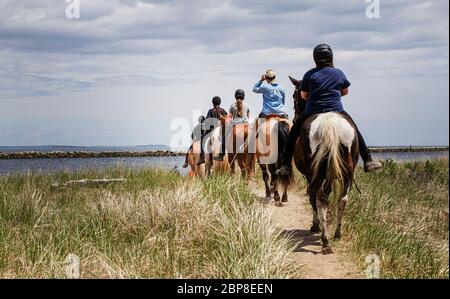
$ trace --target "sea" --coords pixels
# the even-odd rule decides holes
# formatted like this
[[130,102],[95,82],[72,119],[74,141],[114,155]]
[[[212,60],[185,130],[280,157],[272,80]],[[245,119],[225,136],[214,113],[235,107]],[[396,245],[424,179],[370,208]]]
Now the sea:
[[[23,174],[29,172],[41,172],[45,173],[63,171],[75,171],[93,169],[103,169],[118,166],[122,166],[136,168],[157,168],[177,171],[183,174],[187,174],[188,170],[182,168],[184,161],[184,156],[178,156],[176,157],[131,157],[109,158],[68,158],[46,159],[22,159],[0,160],[0,175]],[[140,146],[103,147],[59,146],[44,146],[4,147],[0,146],[0,152],[10,152],[33,151],[40,152],[63,151],[83,151],[94,152],[117,151],[141,151],[164,150],[169,150],[168,146],[160,145],[142,145]],[[375,160],[383,160],[392,159],[399,162],[426,160],[444,158],[448,158],[449,154],[448,151],[426,151],[422,152],[414,152],[372,153]]]

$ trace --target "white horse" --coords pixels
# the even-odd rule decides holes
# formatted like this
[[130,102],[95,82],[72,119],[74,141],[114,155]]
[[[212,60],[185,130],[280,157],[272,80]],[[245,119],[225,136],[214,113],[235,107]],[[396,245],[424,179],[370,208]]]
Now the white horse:
[[336,113],[325,113],[312,116],[305,121],[301,127],[299,139],[296,144],[294,159],[297,169],[304,174],[308,182],[308,188],[310,203],[313,209],[313,224],[310,232],[322,231],[322,254],[333,253],[328,238],[328,227],[327,218],[329,202],[328,198],[332,191],[338,200],[338,224],[334,235],[335,239],[341,239],[341,230],[345,207],[348,201],[348,193],[352,185],[355,168],[359,157],[358,140],[356,130],[351,121]]

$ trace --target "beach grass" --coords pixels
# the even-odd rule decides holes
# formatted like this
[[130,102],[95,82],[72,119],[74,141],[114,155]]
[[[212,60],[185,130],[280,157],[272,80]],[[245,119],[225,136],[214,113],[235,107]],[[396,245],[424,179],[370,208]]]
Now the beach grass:
[[372,267],[374,260],[370,258],[366,261],[366,256],[374,254],[380,259],[380,278],[449,278],[449,201],[448,193],[449,173],[448,158],[434,160],[400,163],[389,160],[384,161],[384,168],[382,172],[376,173],[364,173],[359,167],[356,176],[356,180],[363,194],[360,194],[354,187],[351,192],[346,214],[344,229],[344,235],[351,248],[355,258],[363,268]]
[[[289,256],[294,244],[280,234],[267,210],[262,207],[242,180],[228,176],[219,176],[205,180],[186,178],[174,172],[152,169],[132,169],[117,167],[102,171],[93,170],[70,173],[13,175],[0,177],[0,277],[5,278],[155,278],[287,278],[292,276],[292,261]],[[125,178],[127,182],[101,186],[77,185],[52,189],[52,184],[74,179]]]

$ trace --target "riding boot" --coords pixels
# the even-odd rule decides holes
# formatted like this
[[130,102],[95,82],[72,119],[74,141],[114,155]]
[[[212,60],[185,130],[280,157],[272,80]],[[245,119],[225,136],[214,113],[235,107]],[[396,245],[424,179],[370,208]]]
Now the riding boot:
[[187,151],[186,155],[185,156],[185,161],[182,167],[185,168],[187,168],[189,166],[188,162],[189,154],[193,147],[193,144],[191,144],[191,145]]
[[182,167],[185,168],[187,168],[189,166],[188,161],[188,157],[189,153],[187,153],[185,159],[185,161]]
[[377,161],[373,161],[370,152],[369,153],[365,155],[365,158],[363,155],[364,167],[364,171],[366,172],[370,172],[378,170],[382,168],[382,163]]
[[219,155],[215,157],[214,158],[215,162],[216,161],[222,162],[224,158],[225,153],[224,155],[224,153],[219,153]]
[[382,168],[382,164],[379,162],[375,161],[374,162],[369,149],[366,145],[364,139],[358,129],[357,130],[360,154],[363,160],[364,164],[364,171],[366,172],[370,172],[378,170]]

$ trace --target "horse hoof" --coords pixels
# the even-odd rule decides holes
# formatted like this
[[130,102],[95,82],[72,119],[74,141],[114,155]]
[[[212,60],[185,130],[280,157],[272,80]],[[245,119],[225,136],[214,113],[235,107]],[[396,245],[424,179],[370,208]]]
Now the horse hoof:
[[312,225],[310,229],[311,234],[312,233],[316,233],[320,232],[320,226],[318,225]]
[[266,193],[265,197],[266,195],[266,198],[271,198],[272,196],[272,194],[270,193]]
[[343,237],[342,236],[341,232],[336,231],[334,236],[334,240],[339,240]]
[[333,251],[331,247],[329,246],[325,246],[327,247],[323,247],[321,250],[321,252],[323,255],[332,254],[333,254]]
[[281,201],[284,202],[288,202],[288,198],[287,197],[283,197]]
[[283,206],[281,202],[279,201],[275,201],[275,206],[278,207],[282,207]]

